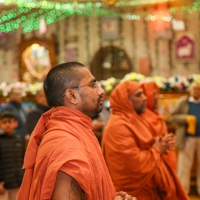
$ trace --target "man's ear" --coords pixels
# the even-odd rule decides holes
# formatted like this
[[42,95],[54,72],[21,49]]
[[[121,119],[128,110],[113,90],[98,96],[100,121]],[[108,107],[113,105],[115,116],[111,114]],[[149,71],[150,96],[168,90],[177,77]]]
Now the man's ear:
[[69,89],[67,89],[65,93],[65,95],[68,101],[72,104],[76,105],[78,102],[77,94],[75,90]]

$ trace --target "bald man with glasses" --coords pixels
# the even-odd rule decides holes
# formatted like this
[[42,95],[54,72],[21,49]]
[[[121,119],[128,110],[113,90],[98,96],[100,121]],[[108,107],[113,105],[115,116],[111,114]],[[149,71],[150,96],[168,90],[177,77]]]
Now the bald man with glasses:
[[44,82],[44,89],[48,105],[53,108],[44,114],[43,114],[33,132],[27,149],[23,168],[26,169],[25,174],[18,198],[18,200],[48,199],[55,200],[135,200],[131,196],[123,192],[116,193],[103,157],[101,151],[98,141],[92,131],[93,127],[91,118],[102,111],[104,90],[99,86],[95,78],[87,68],[80,63],[74,62],[61,64],[51,69]]

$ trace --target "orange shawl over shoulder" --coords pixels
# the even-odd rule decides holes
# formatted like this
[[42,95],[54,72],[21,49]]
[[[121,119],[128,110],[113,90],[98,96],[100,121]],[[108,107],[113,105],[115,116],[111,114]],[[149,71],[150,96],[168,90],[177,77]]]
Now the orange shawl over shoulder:
[[178,180],[176,176],[170,171],[161,158],[160,153],[157,147],[153,145],[155,136],[153,131],[149,125],[134,111],[133,106],[128,97],[133,92],[143,85],[139,83],[126,81],[126,82],[120,84],[115,88],[110,97],[110,101],[112,110],[111,116],[103,132],[102,145],[103,154],[105,158],[112,179],[116,190],[121,190],[125,191],[133,196],[136,196],[138,200],[153,200],[151,199],[160,200],[189,200],[181,188],[176,189],[175,185]]
[[92,131],[93,126],[91,123],[91,119],[79,111],[64,107],[56,107],[42,115],[37,125],[32,134],[27,150],[23,168],[26,169],[23,181],[19,193],[18,200],[50,200],[53,192],[54,186],[58,170],[62,171],[75,179],[84,191],[86,194],[86,200],[113,200],[116,195],[114,188],[97,140]]
[[[147,97],[147,107],[146,112],[141,115],[149,124],[157,136],[161,137],[165,134],[163,133],[168,133],[167,127],[162,115],[156,110],[154,109],[153,104],[153,90],[156,89],[159,95],[160,93],[160,91],[156,84],[154,82],[150,82],[148,83],[144,83],[144,92]],[[170,150],[169,153],[169,155],[163,155],[163,156],[168,162],[174,170],[176,173],[177,167],[176,153],[175,150]]]

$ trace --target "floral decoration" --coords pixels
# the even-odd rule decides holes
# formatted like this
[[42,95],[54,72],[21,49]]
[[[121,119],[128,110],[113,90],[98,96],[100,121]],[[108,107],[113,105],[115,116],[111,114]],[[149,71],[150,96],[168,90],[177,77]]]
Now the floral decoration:
[[35,96],[38,90],[39,90],[43,87],[43,83],[39,82],[32,84],[27,83],[23,82],[18,82],[9,84],[5,82],[1,82],[3,83],[0,83],[0,96],[4,96],[4,97],[8,96],[9,92],[10,92],[11,88],[15,87],[21,90],[23,98],[24,97],[26,97]]
[[[187,91],[190,85],[193,81],[198,82],[200,83],[200,74],[194,74],[190,75],[187,77],[178,75],[176,76],[172,76],[168,78],[159,76],[151,77],[146,77],[143,75],[138,73],[132,72],[126,75],[125,75],[123,79],[117,79],[113,77],[106,79],[108,80],[102,80],[98,82],[105,91],[105,93],[109,95],[117,84],[121,82],[127,81],[148,82],[155,82],[161,91]],[[38,90],[39,90],[43,87],[43,83],[40,82],[32,84],[27,83],[23,82],[18,82],[9,84],[5,82],[1,82],[3,83],[0,83],[0,96],[4,96],[4,97],[8,96],[9,92],[10,92],[11,88],[15,87],[19,88],[22,92],[22,96],[24,97],[28,97],[35,96]]]
[[120,81],[120,80],[113,77],[110,78],[106,80],[101,80],[100,83],[101,87],[104,89],[106,94],[111,94],[111,93],[114,88]]

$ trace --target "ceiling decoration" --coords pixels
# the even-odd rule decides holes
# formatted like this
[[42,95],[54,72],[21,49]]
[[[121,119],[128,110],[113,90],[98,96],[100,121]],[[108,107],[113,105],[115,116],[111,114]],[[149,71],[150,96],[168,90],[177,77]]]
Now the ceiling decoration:
[[[0,32],[4,32],[6,33],[22,27],[23,34],[24,33],[39,29],[41,20],[44,19],[47,25],[63,19],[72,15],[84,15],[87,17],[91,16],[114,17],[118,17],[130,20],[139,20],[143,18],[147,21],[163,20],[164,21],[171,21],[176,12],[181,10],[185,13],[189,13],[190,14],[194,12],[199,11],[200,0],[191,2],[182,6],[171,5],[170,3],[187,2],[183,0],[120,0],[105,0],[99,1],[93,0],[89,2],[85,0],[81,2],[74,1],[66,3],[66,0],[54,1],[47,1],[25,0],[0,0]],[[136,14],[135,10],[136,6],[165,3],[167,2],[169,11],[162,14],[157,14],[145,12],[141,15]]]

